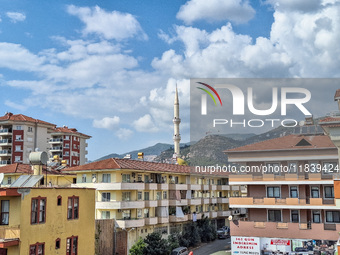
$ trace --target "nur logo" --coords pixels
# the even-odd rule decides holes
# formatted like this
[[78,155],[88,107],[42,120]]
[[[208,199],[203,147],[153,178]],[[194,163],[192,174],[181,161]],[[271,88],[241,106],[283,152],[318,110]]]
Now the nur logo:
[[[201,109],[202,115],[206,115],[207,111],[207,95],[208,94],[213,100],[216,106],[217,106],[216,100],[215,99],[211,92],[208,90],[200,87],[196,87],[201,90],[202,90],[207,93],[207,94],[202,94],[201,99],[202,100]],[[220,97],[216,90],[211,86],[205,83],[200,82],[196,82],[210,89],[217,97],[219,101],[221,106],[222,106],[222,102]]]

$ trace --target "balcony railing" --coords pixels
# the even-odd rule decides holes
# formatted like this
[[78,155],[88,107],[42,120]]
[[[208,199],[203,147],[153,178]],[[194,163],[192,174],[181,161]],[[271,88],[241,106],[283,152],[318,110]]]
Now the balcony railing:
[[0,239],[16,239],[20,238],[20,227],[18,226],[10,226],[12,227],[5,226],[1,226],[0,229]]
[[60,143],[64,140],[61,138],[53,138],[48,141],[51,143]]
[[306,199],[307,198],[271,198],[265,197],[265,198],[243,197],[236,197],[238,198],[231,197],[228,202],[232,205],[298,205],[319,206],[325,205],[328,206],[334,206],[335,204],[335,199],[310,198]]
[[123,229],[141,227],[145,226],[145,219],[143,218],[130,218],[126,219],[126,218],[124,219],[117,219],[116,221],[120,228],[125,228]]
[[0,142],[0,144],[11,144],[12,142],[12,140],[10,139],[1,139]]
[[62,151],[63,148],[61,147],[52,147],[51,146],[50,151]]
[[0,150],[0,155],[11,155],[11,150]]
[[3,129],[0,129],[0,135],[11,134],[12,132],[12,130],[10,130],[7,128]]
[[6,165],[11,164],[11,161],[3,160],[1,160],[0,163],[0,165]]

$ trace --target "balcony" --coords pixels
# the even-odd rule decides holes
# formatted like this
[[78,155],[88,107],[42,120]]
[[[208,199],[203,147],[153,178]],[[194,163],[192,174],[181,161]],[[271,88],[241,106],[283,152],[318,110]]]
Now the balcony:
[[234,175],[230,175],[229,180],[230,178],[230,183],[240,185],[245,185],[250,184],[255,181],[258,182],[263,182],[264,184],[267,182],[279,181],[282,183],[289,184],[289,182],[296,181],[310,181],[331,180],[333,176],[331,175],[323,175],[320,173],[309,173],[308,175],[286,174],[284,176],[271,174],[265,174],[257,176],[254,176],[250,174]]
[[5,129],[0,129],[0,136],[12,135],[12,130],[7,129],[9,128],[3,128]]
[[161,200],[157,200],[157,206],[169,206],[169,200],[165,199]]
[[0,142],[0,146],[8,146],[12,145],[12,140],[10,139],[1,139]]
[[229,203],[229,198],[217,198],[217,203],[221,204],[225,204]]
[[145,188],[145,184],[143,183],[105,183],[99,182],[97,183],[81,183],[73,184],[72,187],[80,187],[95,188],[100,191],[119,190],[144,190]]
[[52,152],[56,152],[61,151],[64,149],[61,147],[51,147],[50,150]]
[[148,200],[144,201],[145,203],[145,207],[157,207],[158,205],[158,200]]
[[230,186],[228,185],[217,185],[217,190],[224,190],[229,191],[230,190]]
[[199,184],[190,184],[188,187],[188,189],[195,190],[201,190],[201,185]]
[[163,184],[157,184],[157,190],[168,190],[169,188],[169,184],[165,183],[161,183]]
[[145,190],[157,190],[158,186],[158,184],[156,183],[145,183]]
[[145,202],[143,201],[110,201],[106,202],[100,201],[101,202],[96,202],[96,209],[108,210],[113,209],[127,209],[144,208],[145,206]]
[[337,240],[339,236],[338,232],[340,231],[340,224],[332,224],[314,223],[310,224],[304,223],[295,223],[287,222],[289,223],[273,222],[263,222],[243,221],[239,221],[239,225],[237,226],[234,224],[230,224],[231,232],[236,236],[252,236],[272,238],[277,237],[283,237],[291,239],[309,239],[332,240]]
[[186,199],[177,200],[175,199],[170,199],[169,201],[169,205],[172,206],[184,206],[188,205],[188,200]]
[[188,221],[188,215],[184,215],[184,217],[177,217],[173,215],[172,215],[168,217],[170,218],[169,219],[170,223],[183,222]]
[[217,218],[217,212],[216,211],[212,211],[209,213],[209,217],[212,218]]
[[61,138],[53,138],[49,140],[49,143],[52,144],[59,144],[63,142],[63,139]]
[[[199,220],[202,218],[202,214],[200,213],[196,213],[196,219]],[[193,214],[189,214],[188,216],[188,220],[193,220]]]
[[159,225],[160,224],[169,223],[169,217],[157,217],[157,221]]
[[217,185],[209,185],[209,189],[212,190],[217,190]]
[[6,165],[10,165],[11,163],[11,161],[7,160],[1,160],[0,163],[1,166]]
[[229,211],[218,211],[217,213],[217,217],[229,217],[231,214],[231,212]]
[[209,201],[210,204],[216,204],[217,202],[217,198],[210,198]]
[[154,225],[158,224],[158,218],[156,217],[150,217],[152,218],[147,218],[143,219],[145,220],[145,225]]
[[11,156],[12,155],[11,150],[0,150],[0,156]]
[[200,205],[201,203],[201,198],[193,198],[188,200],[188,205]]
[[20,237],[20,227],[18,226],[10,226],[12,227],[4,226],[0,226],[0,239],[19,239]]
[[188,190],[188,184],[169,184],[169,189],[172,190]]
[[145,226],[145,219],[134,219],[130,218],[132,219],[122,219],[116,220],[116,222],[119,226],[119,227],[123,229],[132,228],[141,227]]
[[210,199],[208,198],[201,198],[201,203],[204,204],[209,204]]
[[201,190],[209,190],[209,185],[206,185],[202,184],[201,186]]

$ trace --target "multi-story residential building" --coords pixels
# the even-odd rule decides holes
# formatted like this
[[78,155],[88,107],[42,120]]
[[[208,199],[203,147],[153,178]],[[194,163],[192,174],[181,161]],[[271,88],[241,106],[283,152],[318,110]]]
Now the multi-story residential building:
[[49,142],[51,146],[49,149],[52,158],[57,155],[60,159],[68,161],[68,166],[75,166],[84,164],[87,162],[87,158],[85,156],[87,153],[87,149],[86,151],[87,144],[86,140],[92,137],[79,132],[74,128],[69,128],[66,126],[62,127],[57,127],[51,131],[50,135],[51,135]]
[[61,159],[67,160],[69,166],[74,166],[86,163],[87,159],[85,157],[87,153],[86,149],[87,145],[86,140],[91,137],[80,133],[75,129],[68,129],[67,127],[57,128],[55,124],[36,119],[20,114],[15,115],[11,113],[6,113],[4,116],[0,117],[0,167],[14,163],[29,163],[28,156],[31,152],[37,150],[49,152],[51,159],[55,154],[62,156]]
[[95,246],[95,221],[94,217],[95,197],[95,192],[93,189],[63,188],[55,188],[43,187],[29,188],[0,188],[0,203],[1,211],[0,234],[0,255],[23,255],[66,254],[73,255],[94,254]]
[[166,235],[181,230],[184,224],[199,219],[204,215],[210,218],[219,226],[227,225],[230,214],[228,203],[230,195],[240,196],[240,187],[229,187],[228,176],[224,173],[209,175],[202,175],[202,173],[191,173],[190,167],[171,164],[147,162],[135,160],[110,158],[105,160],[65,169],[65,173],[73,173],[77,175],[77,184],[71,185],[77,187],[87,187],[96,188],[96,219],[115,219],[120,228],[128,232],[127,251],[140,237],[144,237],[149,233],[156,231]]
[[236,220],[230,224],[232,237],[232,247],[235,252],[245,252],[245,254],[274,253],[280,252],[289,254],[296,251],[301,252],[313,251],[317,254],[325,253],[333,254],[339,236],[340,226],[340,207],[336,206],[334,197],[333,170],[338,170],[338,151],[328,136],[322,135],[289,135],[233,149],[226,151],[229,161],[239,166],[239,173],[230,175],[230,185],[247,185],[247,197],[233,198],[229,200],[231,208],[244,208],[248,210],[247,218],[243,220]]

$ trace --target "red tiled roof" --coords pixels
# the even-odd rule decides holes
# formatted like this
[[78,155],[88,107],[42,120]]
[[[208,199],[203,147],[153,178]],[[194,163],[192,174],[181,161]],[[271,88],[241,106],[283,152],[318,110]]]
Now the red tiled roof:
[[340,125],[340,118],[338,117],[327,117],[319,121],[319,125],[325,127],[339,127]]
[[153,171],[167,172],[190,173],[190,166],[185,166],[173,164],[163,163],[159,163],[143,161],[127,159],[110,158],[103,160],[94,162],[87,164],[69,168],[63,170],[66,171],[74,171],[91,170],[114,169],[131,169],[136,170]]
[[[18,163],[14,163],[14,164],[7,165],[2,167],[0,167],[0,173],[4,173],[4,174],[8,173],[12,173],[29,174],[33,174],[33,169],[32,171],[31,165],[27,164]],[[66,174],[61,171],[53,170],[48,170],[47,173],[48,174],[64,175]],[[43,166],[43,173],[46,173],[46,166]]]
[[338,89],[338,91],[337,89],[334,97],[334,100],[337,100],[335,99],[340,98],[340,89]]
[[[281,137],[272,139],[256,143],[255,143],[224,151],[228,153],[246,151],[259,151],[278,150],[301,149],[309,149],[332,148],[336,148],[328,136],[324,135],[288,135]],[[300,146],[296,145],[303,139],[312,145],[306,145]]]
[[76,134],[82,136],[84,136],[88,138],[91,138],[91,136],[78,132],[76,128],[69,128],[66,126],[62,126],[64,127],[57,127],[51,132],[54,133],[63,133]]
[[18,114],[14,115],[11,113],[6,113],[4,116],[0,117],[0,121],[4,121],[25,122],[38,123],[47,125],[56,126],[55,124],[54,124],[30,117],[22,114]]

